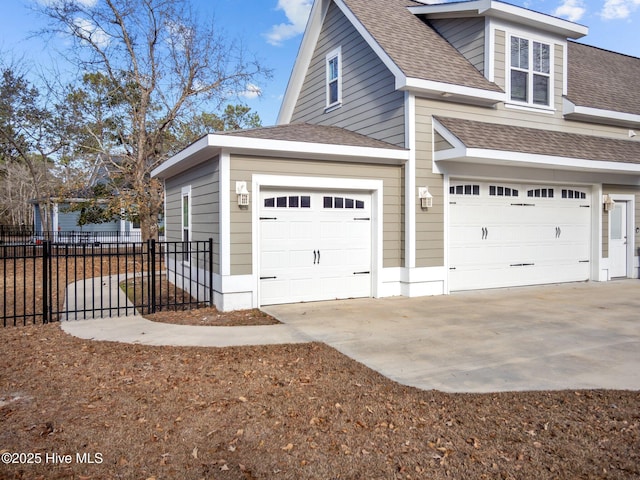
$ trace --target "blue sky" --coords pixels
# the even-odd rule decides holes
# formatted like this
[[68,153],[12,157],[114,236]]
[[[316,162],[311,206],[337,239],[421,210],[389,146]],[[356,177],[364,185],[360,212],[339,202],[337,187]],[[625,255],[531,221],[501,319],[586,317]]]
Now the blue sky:
[[[241,99],[259,114],[265,126],[275,123],[280,105],[302,36],[313,0],[192,0],[194,6],[204,15],[215,15],[215,25],[220,26],[229,37],[241,39],[246,47],[257,55],[264,65],[272,69],[274,73],[273,78],[256,86],[262,95],[255,97],[251,94]],[[509,2],[533,10],[567,19],[589,27],[591,33],[580,42],[634,56],[640,57],[640,0],[513,0]],[[48,63],[55,61],[55,52],[45,47],[42,39],[29,37],[41,26],[40,19],[28,8],[37,0],[8,0],[3,3],[0,24],[0,52],[14,58],[22,58],[37,71],[41,64],[45,69]],[[77,0],[84,2],[94,2],[100,0]]]

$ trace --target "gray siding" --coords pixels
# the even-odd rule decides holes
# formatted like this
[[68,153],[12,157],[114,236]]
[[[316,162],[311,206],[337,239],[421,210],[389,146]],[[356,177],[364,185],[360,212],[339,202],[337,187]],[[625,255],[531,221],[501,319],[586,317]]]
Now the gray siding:
[[[235,181],[245,181],[250,184],[253,174],[273,174],[327,177],[339,177],[383,180],[383,267],[398,267],[403,265],[403,227],[404,223],[403,206],[403,167],[397,166],[358,164],[348,164],[331,162],[298,160],[232,155],[231,162],[230,191],[232,198],[235,194]],[[240,209],[232,206],[230,218],[231,218],[231,275],[252,274],[252,216],[251,209]]]
[[[337,7],[332,3],[330,7],[303,85],[292,116],[292,122],[303,122],[340,127],[400,146],[405,147],[404,110],[404,92],[395,91],[395,78]],[[326,113],[326,72],[325,67],[326,55],[337,47],[341,47],[342,55],[342,106]]]
[[58,211],[58,227],[59,231],[64,232],[80,231],[85,232],[118,232],[120,229],[120,224],[119,220],[97,224],[88,224],[81,226],[77,225],[81,212],[77,211],[69,211],[70,206],[66,203],[60,203]]
[[484,56],[485,34],[485,22],[484,18],[477,18],[459,19],[445,19],[433,20],[430,22],[437,32],[456,48],[477,70],[484,74]]
[[193,241],[203,241],[213,237],[213,260],[215,273],[220,273],[219,198],[219,162],[217,157],[190,169],[176,176],[166,180],[165,184],[166,206],[165,229],[166,241],[181,241],[181,193],[183,187],[191,186],[191,210],[192,226],[191,233]]

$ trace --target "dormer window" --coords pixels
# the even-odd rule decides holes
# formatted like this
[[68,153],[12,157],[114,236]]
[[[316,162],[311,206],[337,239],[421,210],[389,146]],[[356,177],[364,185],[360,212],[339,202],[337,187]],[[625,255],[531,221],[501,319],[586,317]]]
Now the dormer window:
[[551,98],[551,49],[549,44],[518,37],[512,35],[510,45],[510,97],[512,101],[525,103],[535,106],[550,106]]
[[342,101],[342,68],[341,49],[339,48],[329,53],[326,57],[326,108],[327,110],[335,108],[341,105]]

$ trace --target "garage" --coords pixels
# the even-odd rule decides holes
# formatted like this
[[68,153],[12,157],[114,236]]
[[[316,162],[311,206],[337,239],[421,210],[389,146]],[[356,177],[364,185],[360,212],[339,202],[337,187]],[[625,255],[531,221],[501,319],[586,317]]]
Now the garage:
[[308,191],[289,189],[285,190],[263,190],[260,194],[259,231],[260,244],[259,251],[260,304],[265,305],[309,301],[363,297],[371,296],[372,244],[371,197],[370,193],[335,191]]
[[588,280],[590,275],[591,190],[585,186],[553,185],[533,185],[499,182],[482,182],[466,180],[450,180],[449,192],[450,225],[449,230],[449,289],[453,291]]

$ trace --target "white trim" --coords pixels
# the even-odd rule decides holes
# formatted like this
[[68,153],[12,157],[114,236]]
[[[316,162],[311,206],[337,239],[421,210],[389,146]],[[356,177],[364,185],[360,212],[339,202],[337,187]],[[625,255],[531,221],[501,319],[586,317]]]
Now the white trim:
[[514,103],[505,103],[505,109],[510,109],[530,112],[544,114],[553,115],[556,113],[556,109],[552,107],[534,104]]
[[396,78],[396,89],[401,90],[407,90],[441,100],[456,101],[479,105],[490,106],[505,101],[507,97],[505,92],[488,90],[422,79],[405,77],[401,78]]
[[290,76],[283,98],[276,122],[278,125],[290,123],[297,99],[303,86],[306,75],[328,10],[331,0],[317,0],[313,2],[309,18],[305,30]]
[[254,300],[256,307],[260,305],[259,277],[260,267],[259,261],[260,241],[260,224],[259,220],[260,202],[259,198],[261,189],[267,187],[324,190],[367,191],[371,192],[372,198],[371,218],[372,222],[372,264],[371,268],[372,276],[371,292],[374,298],[379,297],[382,290],[383,238],[383,180],[360,179],[354,178],[311,177],[259,174],[252,174],[252,183],[253,198],[252,207],[252,265],[254,292]]
[[219,205],[219,234],[220,250],[219,254],[220,262],[220,273],[223,277],[231,274],[231,258],[230,254],[231,236],[230,231],[231,197],[230,188],[231,184],[230,175],[230,154],[227,152],[221,152],[219,159],[219,190],[220,194]]
[[405,91],[405,126],[406,130],[405,139],[405,146],[410,152],[409,160],[405,165],[405,267],[414,269],[416,262],[416,207],[415,203],[416,191],[416,100],[415,95]]
[[[340,45],[325,56],[325,91],[326,95],[325,112],[336,109],[342,105],[343,98],[342,95],[342,49]],[[333,59],[337,59],[338,66],[337,71],[337,76],[335,80],[337,83],[337,101],[332,103],[330,101],[330,85],[332,81],[330,77],[330,63]]]
[[579,106],[565,98],[563,101],[563,115],[568,118],[596,122],[620,126],[636,128],[640,126],[640,115],[607,110],[584,106]]
[[215,134],[209,134],[175,155],[151,172],[152,177],[167,178],[212,158],[224,151],[230,153],[260,155],[276,155],[281,158],[316,159],[340,161],[393,164],[398,165],[403,164],[409,157],[409,151],[395,148],[381,148],[343,145],[257,138],[242,136]]
[[[185,240],[184,236],[185,224],[184,212],[185,204],[184,206],[185,196],[187,199],[187,204],[188,218],[186,219],[188,234],[188,240],[189,242],[193,241],[192,232],[192,190],[191,185],[181,187],[181,199],[180,206],[181,212],[180,235],[181,241],[184,242]],[[182,260],[182,264],[186,265],[190,265],[190,258],[186,260]]]
[[485,77],[491,82],[495,82],[495,28],[492,28],[491,23],[486,17],[485,19],[485,35],[484,39],[485,43],[484,48],[485,53],[484,72]]

